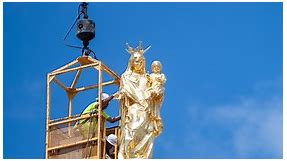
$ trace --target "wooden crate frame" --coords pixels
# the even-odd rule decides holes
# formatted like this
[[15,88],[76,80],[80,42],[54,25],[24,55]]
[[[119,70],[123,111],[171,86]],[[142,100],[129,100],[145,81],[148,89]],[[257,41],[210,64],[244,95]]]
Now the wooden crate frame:
[[[101,130],[99,129],[104,129],[103,136],[105,136],[105,127],[103,128],[102,121],[106,121],[101,117],[102,115],[102,103],[103,102],[99,101],[98,112],[99,113],[91,116],[82,116],[75,118],[72,116],[73,104],[73,98],[80,92],[92,89],[98,88],[98,96],[99,100],[102,100],[102,90],[104,86],[115,84],[119,86],[120,77],[113,71],[100,61],[99,61],[88,56],[82,56],[71,62],[53,71],[47,75],[47,89],[46,122],[46,160],[49,156],[49,151],[55,149],[59,149],[64,148],[83,143],[86,143],[90,140],[82,140],[82,141],[65,145],[49,148],[49,131],[50,127],[57,125],[69,123],[68,134],[70,134],[71,128],[71,122],[74,121],[86,118],[94,117],[98,115],[97,138],[91,138],[97,141],[97,154],[96,159],[105,159],[105,147],[103,147],[103,152],[101,152],[102,148],[101,140],[105,142],[105,138],[101,138]],[[52,82],[54,82],[58,85],[64,90],[65,90],[68,96],[68,117],[64,120],[50,120],[51,98],[51,91],[50,87]],[[87,68],[95,68],[98,72],[98,84],[84,87],[76,88],[76,85],[81,75],[82,71]],[[78,71],[77,72],[71,85],[68,87],[63,83],[55,76],[63,74],[74,71]],[[103,72],[105,72],[113,78],[111,81],[103,82]],[[81,65],[77,67],[71,67],[77,64]]]

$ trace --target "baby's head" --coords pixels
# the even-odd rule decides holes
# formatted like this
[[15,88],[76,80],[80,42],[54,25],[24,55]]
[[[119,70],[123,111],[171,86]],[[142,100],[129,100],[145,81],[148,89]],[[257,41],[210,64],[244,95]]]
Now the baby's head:
[[153,61],[151,66],[153,74],[154,73],[161,73],[162,67],[162,63],[161,65],[160,61]]

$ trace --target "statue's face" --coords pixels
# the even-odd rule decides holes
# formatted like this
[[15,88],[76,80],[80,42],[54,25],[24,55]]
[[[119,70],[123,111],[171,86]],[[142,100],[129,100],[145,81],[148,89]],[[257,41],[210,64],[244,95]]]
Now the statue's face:
[[139,71],[143,69],[144,67],[144,59],[143,55],[137,52],[133,54],[133,61],[132,65],[135,70]]
[[161,67],[158,65],[153,65],[152,67],[152,71],[155,73],[160,73],[161,71]]
[[153,61],[152,66],[152,71],[155,73],[160,73],[162,68],[162,66],[160,62],[158,61]]

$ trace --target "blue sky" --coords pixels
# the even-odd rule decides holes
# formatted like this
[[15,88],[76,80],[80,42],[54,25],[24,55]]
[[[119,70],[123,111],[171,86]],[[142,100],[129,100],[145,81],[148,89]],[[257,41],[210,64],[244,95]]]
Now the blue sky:
[[[145,55],[149,72],[151,62],[156,59],[161,61],[163,65],[163,71],[167,77],[166,94],[162,110],[162,115],[165,125],[163,134],[155,140],[154,158],[283,158],[282,113],[282,67],[283,17],[282,3],[89,3],[89,17],[96,21],[96,36],[89,46],[97,53],[98,58],[120,75],[126,68],[129,55],[124,49],[126,41],[135,46],[141,39],[145,45],[153,45]],[[80,56],[80,51],[63,45],[63,37],[75,18],[78,3],[4,3],[4,93],[3,154],[4,158],[44,158],[45,144],[46,74]],[[66,112],[66,96],[56,89],[53,98],[59,98],[54,105],[58,110],[52,110],[54,118],[60,116]],[[79,112],[94,99],[92,92],[77,98],[75,105],[75,113]],[[111,115],[117,115],[117,103],[113,102],[111,106],[107,111]],[[81,45],[72,32],[68,41],[72,44]],[[81,83],[92,81],[91,76],[88,72]],[[115,87],[106,92],[116,92]],[[63,79],[68,82],[68,77]]]

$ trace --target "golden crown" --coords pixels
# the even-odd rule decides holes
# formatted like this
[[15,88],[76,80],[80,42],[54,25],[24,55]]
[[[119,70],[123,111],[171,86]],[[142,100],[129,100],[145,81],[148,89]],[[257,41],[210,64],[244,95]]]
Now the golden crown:
[[143,54],[150,49],[151,45],[144,49],[142,45],[142,41],[139,41],[139,45],[135,48],[131,47],[128,43],[126,43],[127,47],[126,51],[131,54],[138,53]]

